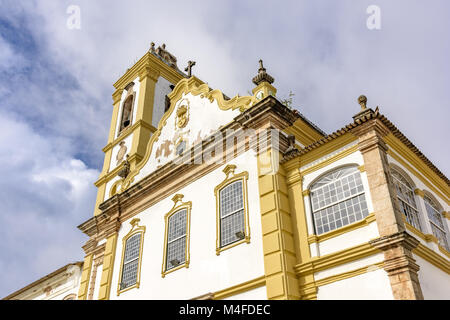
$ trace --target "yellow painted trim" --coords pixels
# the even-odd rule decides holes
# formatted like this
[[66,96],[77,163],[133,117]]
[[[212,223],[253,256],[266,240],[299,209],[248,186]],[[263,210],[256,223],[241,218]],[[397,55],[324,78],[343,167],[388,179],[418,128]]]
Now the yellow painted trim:
[[[141,267],[142,263],[143,249],[144,235],[146,230],[146,226],[139,226],[138,224],[140,220],[139,218],[135,218],[130,221],[132,227],[128,233],[123,237],[122,242],[122,254],[120,266],[119,277],[117,292],[117,297],[122,293],[135,288],[139,288],[140,284]],[[139,252],[137,276],[136,283],[133,285],[124,289],[121,289],[122,275],[124,261],[125,249],[127,240],[132,236],[139,233],[141,237],[140,242],[140,247]]]
[[[190,218],[191,214],[192,202],[181,202],[178,206],[177,204],[184,196],[180,194],[177,194],[171,199],[175,202],[172,208],[169,212],[165,214],[164,218],[165,222],[165,231],[163,252],[163,256],[162,269],[161,274],[163,278],[168,274],[182,268],[189,268],[190,260]],[[169,220],[172,215],[184,209],[188,210],[187,211],[186,222],[186,233],[185,256],[185,262],[169,270],[166,270],[167,260],[168,231],[169,227]]]
[[93,253],[88,255],[86,255],[84,260],[79,289],[78,294],[78,300],[86,300],[86,299],[88,292],[89,281],[91,276],[91,272],[93,261]]
[[[247,181],[249,175],[247,171],[242,172],[238,174],[234,173],[236,166],[234,165],[228,165],[222,170],[226,175],[225,179],[218,185],[214,188],[214,192],[216,200],[216,255],[220,255],[221,252],[234,247],[240,244],[245,243],[250,243],[250,234],[248,202],[248,194]],[[245,235],[243,239],[232,243],[227,245],[228,246],[221,247],[220,230],[220,191],[227,186],[232,183],[237,181],[242,181],[243,187],[244,215],[245,229],[244,231]]]
[[419,196],[423,198],[425,195],[424,191],[420,189],[416,188],[415,190],[414,188],[414,193]]
[[445,211],[444,211],[441,213],[444,218],[446,218],[450,220],[450,213]]
[[337,274],[315,281],[315,285],[318,287],[330,284],[339,281],[343,280],[364,274],[373,271],[380,269],[382,269],[384,265],[384,261],[365,266],[357,269],[356,269],[341,273]]
[[[342,151],[323,161],[315,165],[299,172],[304,176],[327,166],[353,153],[357,152],[359,147],[358,145],[354,145],[354,146],[347,148],[349,149],[342,150]],[[331,153],[333,152],[328,152]]]
[[427,242],[433,242],[438,246],[439,250],[440,251],[445,255],[450,258],[450,252],[448,252],[445,248],[440,245],[437,238],[432,234],[426,234],[416,228],[410,224],[406,221],[406,217],[402,216],[403,220],[405,224],[405,227],[414,234],[423,240]]
[[113,270],[114,268],[114,262],[116,253],[116,249],[118,233],[114,232],[113,234],[108,237],[105,247],[105,251],[103,261],[102,273],[99,290],[98,297],[99,300],[109,300],[111,288]]
[[426,246],[420,243],[417,247],[412,250],[412,252],[426,261],[432,264],[436,267],[442,270],[448,274],[450,274],[450,261],[445,258]]
[[258,288],[266,285],[266,280],[264,274],[263,276],[247,281],[219,291],[213,293],[213,299],[215,300],[219,300],[232,296]]
[[375,214],[371,212],[368,216],[363,219],[353,223],[337,229],[324,233],[320,235],[312,235],[308,236],[308,242],[309,244],[314,243],[319,243],[341,235],[358,229],[364,227],[368,226],[370,223],[376,221]]
[[365,165],[362,165],[358,167],[358,169],[361,173],[364,172],[365,172]]
[[302,191],[302,196],[305,197],[310,195],[311,191],[308,189]]
[[295,268],[298,275],[308,274],[317,272],[335,267],[363,258],[382,252],[382,251],[372,246],[367,242],[362,244],[349,248],[322,256],[318,257],[314,257],[309,261],[296,265]]

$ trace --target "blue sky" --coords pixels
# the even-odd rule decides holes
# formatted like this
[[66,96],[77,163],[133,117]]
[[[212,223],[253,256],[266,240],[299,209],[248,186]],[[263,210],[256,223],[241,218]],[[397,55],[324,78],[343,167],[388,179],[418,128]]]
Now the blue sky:
[[[176,56],[181,70],[191,60],[195,60],[194,74],[214,88],[222,89],[228,96],[244,95],[254,87],[250,80],[256,74],[260,57],[275,81],[279,97],[286,98],[291,90],[295,107],[329,134],[347,124],[359,109],[356,99],[361,94],[367,95],[369,107],[377,107],[447,176],[450,171],[448,137],[450,66],[449,1],[220,1],[86,1],[59,1],[45,0],[33,1],[1,0],[0,29],[0,175],[0,297],[5,296],[67,263],[83,259],[81,246],[88,239],[75,227],[92,216],[96,192],[93,183],[98,176],[103,160],[102,147],[106,144],[112,110],[112,85],[149,47],[150,42],[166,43],[168,50]],[[366,27],[367,7],[373,3],[381,8],[381,30],[370,30]],[[81,10],[81,29],[70,30],[66,27],[68,5],[78,5]]]

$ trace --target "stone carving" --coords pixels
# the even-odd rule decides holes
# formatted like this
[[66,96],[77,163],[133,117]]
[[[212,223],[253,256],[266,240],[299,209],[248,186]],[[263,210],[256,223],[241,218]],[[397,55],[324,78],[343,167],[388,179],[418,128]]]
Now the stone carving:
[[255,85],[258,85],[264,81],[270,83],[268,84],[272,84],[274,82],[274,78],[267,73],[266,74],[266,70],[263,66],[263,62],[260,58],[259,62],[260,66],[258,73],[252,80]]
[[176,127],[179,128],[184,128],[187,124],[189,120],[188,108],[186,105],[182,105],[177,109],[176,116]]
[[124,162],[124,167],[118,172],[118,176],[124,179],[125,178],[127,177],[130,171],[130,165],[128,161],[129,154],[128,156],[127,154],[126,159]]
[[121,141],[120,144],[119,142],[120,148],[117,154],[116,159],[116,165],[118,165],[122,162],[127,150],[127,146],[125,145],[125,141]]
[[166,47],[166,45],[164,43],[163,45],[157,48],[156,50],[156,54],[170,66],[176,68],[177,68],[177,61],[176,57],[171,54],[165,49]]

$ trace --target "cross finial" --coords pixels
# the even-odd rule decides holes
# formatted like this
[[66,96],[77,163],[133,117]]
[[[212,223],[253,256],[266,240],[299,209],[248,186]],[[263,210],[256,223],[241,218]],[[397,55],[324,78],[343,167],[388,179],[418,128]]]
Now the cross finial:
[[188,72],[188,77],[190,78],[192,75],[192,67],[197,63],[194,61],[188,61],[188,65],[185,69],[186,72]]

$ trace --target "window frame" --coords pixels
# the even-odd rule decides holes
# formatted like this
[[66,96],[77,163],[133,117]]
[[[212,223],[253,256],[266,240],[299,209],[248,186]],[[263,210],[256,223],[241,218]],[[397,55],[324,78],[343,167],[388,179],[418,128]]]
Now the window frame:
[[[234,165],[228,165],[222,170],[226,175],[226,177],[220,184],[216,186],[214,190],[216,201],[216,255],[220,255],[221,252],[227,250],[243,243],[250,244],[249,208],[248,210],[248,189],[247,182],[249,174],[246,170],[238,174],[234,173],[236,166]],[[220,193],[224,188],[233,183],[241,180],[242,186],[243,198],[244,232],[244,236],[241,240],[237,240],[224,246],[221,246],[221,220],[220,211],[221,205],[220,200]]]
[[[431,234],[435,237],[438,245],[447,251],[450,251],[450,245],[448,241],[448,235],[445,226],[445,222],[442,218],[442,208],[440,204],[434,198],[434,197],[427,192],[424,194],[423,198],[425,209],[427,216],[431,229]],[[428,210],[429,205],[439,218],[442,225],[442,227],[437,225],[432,219]],[[436,235],[433,227],[437,229],[444,234],[444,241],[445,241],[444,245],[439,242],[439,238]]]
[[[405,223],[406,223],[415,229],[421,232],[425,232],[424,231],[423,221],[421,221],[421,211],[419,208],[419,204],[417,200],[415,191],[416,187],[407,173],[405,173],[401,168],[395,167],[391,165],[390,168],[390,174],[395,193],[395,198],[397,202],[398,207],[404,218]],[[398,181],[397,183],[401,183],[404,187],[408,188],[412,194],[412,198],[415,204],[415,208],[405,199],[399,196],[397,191],[396,181]],[[418,224],[418,227],[413,224],[409,221],[407,215],[402,208],[402,203],[416,212],[416,216]],[[401,176],[409,185],[409,186],[404,183],[396,177],[394,176],[394,172]]]
[[[364,184],[362,175],[359,166],[355,164],[345,164],[331,169],[321,174],[310,183],[307,190],[308,191],[309,205],[311,213],[312,224],[314,235],[318,237],[343,229],[347,228],[352,225],[360,223],[366,219],[370,216],[369,205],[369,200],[367,197],[367,191]],[[313,206],[313,198],[314,190],[312,189],[314,185],[324,178],[340,170],[346,169],[350,169],[350,168],[355,170],[350,173],[348,173],[338,178],[339,179],[352,175],[355,173],[359,173],[361,181],[362,191],[350,196],[346,197],[339,201],[337,200],[321,207],[315,210]],[[334,206],[360,196],[363,197],[366,204],[367,214],[368,215],[364,216],[361,210],[361,219],[353,221],[346,224],[341,224],[341,226],[326,231],[319,234],[317,228],[315,214],[319,212],[324,209],[330,208]],[[315,189],[316,190],[335,182],[331,181]],[[347,216],[348,221],[349,219],[349,214],[346,208]],[[340,220],[343,220],[342,216]]]
[[[182,268],[189,268],[190,262],[190,221],[192,205],[192,201],[178,203],[184,196],[180,194],[176,194],[171,200],[175,202],[171,210],[165,214],[164,218],[165,224],[165,231],[163,253],[162,269],[161,274],[163,278],[168,274],[173,272]],[[185,261],[181,264],[177,266],[167,270],[167,260],[169,228],[169,219],[175,214],[184,209],[186,209],[186,232],[185,236],[186,240],[185,247]]]
[[[133,218],[130,223],[132,227],[128,233],[123,237],[122,242],[122,254],[120,266],[118,285],[117,292],[117,297],[122,293],[132,289],[140,287],[140,280],[143,250],[144,236],[146,228],[145,226],[138,226],[140,219],[138,218]],[[136,283],[130,286],[123,289],[121,287],[122,280],[123,274],[124,263],[126,244],[129,239],[136,234],[140,234],[140,241],[138,261],[137,272]]]

